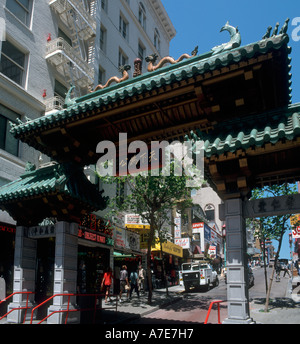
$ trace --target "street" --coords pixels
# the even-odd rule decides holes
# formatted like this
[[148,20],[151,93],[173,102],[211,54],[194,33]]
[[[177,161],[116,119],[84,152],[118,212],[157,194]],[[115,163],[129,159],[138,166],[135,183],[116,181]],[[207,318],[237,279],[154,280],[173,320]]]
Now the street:
[[[160,309],[131,322],[131,324],[195,324],[204,323],[206,318],[210,302],[214,300],[221,300],[226,301],[227,297],[227,286],[225,283],[224,278],[220,278],[220,282],[218,287],[212,288],[208,291],[192,290],[188,293],[184,291],[184,287],[176,287],[180,291],[181,289],[182,300],[170,305],[163,309]],[[266,293],[265,286],[264,269],[256,266],[253,270],[255,280],[254,285],[249,289],[250,311],[250,315],[252,318],[251,310],[251,306],[254,301],[261,305],[262,309],[265,302]],[[287,276],[283,277],[283,272],[281,272],[281,277],[280,282],[273,281],[271,293],[271,298],[285,298],[288,280]],[[220,304],[220,313],[221,323],[227,316],[227,304],[225,302]],[[214,306],[211,312],[208,323],[217,323],[217,306]],[[272,268],[267,268],[268,282],[272,271]]]

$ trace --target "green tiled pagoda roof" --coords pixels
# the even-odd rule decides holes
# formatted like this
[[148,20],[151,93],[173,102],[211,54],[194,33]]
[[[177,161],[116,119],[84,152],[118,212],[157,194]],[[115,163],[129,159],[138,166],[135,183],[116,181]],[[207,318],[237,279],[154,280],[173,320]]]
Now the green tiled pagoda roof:
[[242,120],[233,120],[223,125],[216,127],[212,138],[211,134],[209,137],[200,131],[196,131],[193,135],[194,139],[204,141],[204,147],[205,157],[209,158],[214,155],[220,155],[229,152],[234,152],[238,149],[247,149],[253,146],[260,147],[267,143],[271,143],[274,144],[281,140],[286,139],[290,141],[300,136],[300,103],[299,103],[277,112],[262,114],[258,117],[252,118],[247,117]]
[[[17,138],[25,134],[44,128],[53,128],[61,125],[65,123],[69,123],[78,119],[78,115],[83,116],[87,116],[87,111],[94,110],[99,108],[104,105],[109,105],[122,100],[154,90],[163,86],[186,80],[215,70],[219,68],[228,66],[233,63],[237,63],[243,60],[268,53],[274,50],[285,48],[288,55],[290,51],[287,45],[289,38],[287,34],[281,34],[257,42],[214,55],[210,52],[187,59],[175,64],[159,69],[111,86],[76,99],[74,104],[63,110],[38,118],[34,120],[30,120],[22,124],[12,126],[11,133]],[[287,62],[287,72],[289,80],[291,76],[288,69],[289,60]],[[289,89],[290,84],[286,86]]]
[[18,179],[1,187],[0,190],[0,207],[5,208],[5,204],[14,203],[26,199],[30,199],[43,196],[46,197],[52,194],[56,194],[65,195],[77,201],[77,202],[97,210],[105,208],[106,203],[100,192],[96,188],[86,177],[81,169],[71,164],[60,165],[55,163],[54,164],[35,170],[26,172]]

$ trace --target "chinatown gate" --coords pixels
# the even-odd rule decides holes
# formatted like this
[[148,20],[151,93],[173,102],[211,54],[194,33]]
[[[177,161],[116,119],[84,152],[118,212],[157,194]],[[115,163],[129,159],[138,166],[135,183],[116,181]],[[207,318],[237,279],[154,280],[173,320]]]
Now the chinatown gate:
[[[299,199],[296,195],[276,201],[276,207],[266,199],[263,204],[249,202],[252,188],[273,184],[292,183],[300,180],[299,150],[300,146],[300,104],[291,104],[291,73],[287,29],[288,19],[279,31],[271,35],[270,30],[257,42],[242,46],[239,31],[227,23],[220,31],[229,31],[231,41],[213,48],[208,52],[197,56],[197,48],[190,55],[184,54],[177,60],[168,57],[156,62],[156,55],[147,57],[148,71],[142,74],[139,68],[139,60],[135,61],[134,78],[128,78],[129,67],[123,68],[123,78],[111,78],[105,86],[99,85],[91,93],[79,98],[71,98],[72,87],[67,95],[64,110],[12,126],[11,133],[17,138],[50,157],[55,163],[45,168],[28,170],[20,179],[0,188],[0,207],[8,212],[17,222],[18,246],[16,242],[14,291],[31,290],[32,271],[27,265],[25,242],[33,245],[28,233],[31,227],[38,225],[46,217],[56,217],[59,222],[56,230],[57,254],[55,269],[57,289],[53,291],[75,293],[76,266],[68,266],[68,258],[75,253],[74,237],[78,215],[105,208],[105,201],[82,174],[84,166],[95,165],[103,153],[97,152],[98,143],[106,140],[114,143],[118,147],[120,133],[127,133],[128,144],[139,139],[149,145],[153,141],[204,141],[204,177],[222,200],[222,217],[226,222],[226,233],[228,282],[227,286],[228,316],[224,323],[252,323],[249,308],[246,247],[245,218],[272,214],[276,212],[300,212]],[[27,180],[31,174],[41,183],[33,184]],[[13,302],[22,305],[23,300],[21,296]],[[63,307],[63,299],[56,308]]]

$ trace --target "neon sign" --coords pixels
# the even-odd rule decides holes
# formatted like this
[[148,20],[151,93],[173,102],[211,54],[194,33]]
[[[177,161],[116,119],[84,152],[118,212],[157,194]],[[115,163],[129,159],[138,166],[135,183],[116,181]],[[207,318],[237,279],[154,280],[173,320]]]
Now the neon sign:
[[16,233],[16,228],[4,225],[0,225],[0,232],[3,232]]
[[109,245],[113,245],[113,241],[112,239],[101,235],[96,232],[91,231],[86,229],[82,227],[79,227],[78,230],[78,237],[83,239],[95,242]]

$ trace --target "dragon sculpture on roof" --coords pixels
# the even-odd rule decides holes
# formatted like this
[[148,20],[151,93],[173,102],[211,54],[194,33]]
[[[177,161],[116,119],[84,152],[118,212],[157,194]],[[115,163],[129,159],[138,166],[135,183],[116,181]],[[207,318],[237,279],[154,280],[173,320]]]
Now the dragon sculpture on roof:
[[241,44],[241,36],[237,27],[236,28],[230,25],[229,24],[228,20],[227,23],[221,28],[220,32],[227,31],[230,33],[230,41],[214,47],[210,50],[212,50],[212,55],[214,55],[222,52],[225,51],[239,47]]

